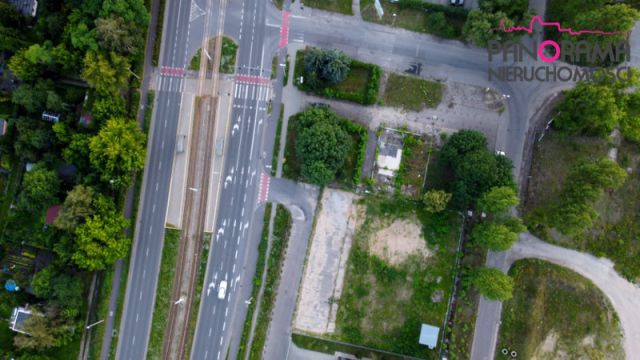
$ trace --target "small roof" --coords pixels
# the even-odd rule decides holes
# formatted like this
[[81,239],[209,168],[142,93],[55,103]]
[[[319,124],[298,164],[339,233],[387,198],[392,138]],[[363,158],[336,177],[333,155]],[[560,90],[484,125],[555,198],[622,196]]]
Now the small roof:
[[13,311],[10,321],[10,328],[11,330],[25,334],[29,334],[24,331],[24,322],[32,315],[31,311],[25,308],[21,307],[15,307]]
[[439,327],[434,326],[426,324],[422,324],[420,333],[419,344],[426,345],[430,349],[434,349],[437,345],[439,334]]
[[55,220],[58,216],[61,209],[61,205],[55,205],[50,207],[47,211],[45,220],[45,224],[48,225],[52,225]]

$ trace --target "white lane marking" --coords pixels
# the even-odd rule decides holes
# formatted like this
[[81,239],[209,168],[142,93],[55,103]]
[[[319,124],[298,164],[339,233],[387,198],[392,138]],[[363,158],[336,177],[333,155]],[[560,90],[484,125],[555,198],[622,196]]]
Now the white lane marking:
[[246,99],[248,94],[249,86],[245,86],[247,87],[244,87],[244,94],[242,98],[245,99]]
[[158,170],[161,170],[162,166],[162,162],[160,161],[158,164]]
[[234,263],[233,265],[232,274],[236,273],[235,272],[236,264]]
[[220,345],[222,345],[223,339],[223,337],[221,337],[220,340]]
[[154,203],[152,207],[152,213],[155,213],[156,207],[156,203]]
[[211,327],[209,328],[208,337],[210,337],[212,333],[212,328]]
[[146,276],[146,269],[143,269],[142,279],[143,277],[143,280]]
[[149,249],[149,247],[147,247],[146,250],[146,255],[144,256],[148,257]]
[[215,304],[212,312],[212,315],[215,315],[216,309],[216,307]]
[[228,309],[229,311],[228,306],[225,310],[225,318],[226,318],[228,314]]
[[235,96],[233,97],[238,98],[239,92],[239,84],[236,83],[235,86]]
[[236,248],[235,255],[235,259],[237,259],[238,252]]
[[158,191],[159,184],[157,181],[155,188],[156,191]]
[[148,232],[149,235],[153,234],[152,233],[152,226],[150,226]]
[[244,216],[245,208],[243,207],[241,211],[241,217],[243,217]]
[[139,315],[137,312],[136,317],[136,323],[140,322],[139,321]]
[[142,298],[142,291],[140,291],[139,296],[139,300],[143,299]]
[[164,139],[163,141],[162,139],[161,148],[162,149],[164,149],[165,143]]
[[222,331],[224,331],[226,327],[226,321],[224,322],[223,323]]
[[135,345],[135,334],[132,338],[132,345]]

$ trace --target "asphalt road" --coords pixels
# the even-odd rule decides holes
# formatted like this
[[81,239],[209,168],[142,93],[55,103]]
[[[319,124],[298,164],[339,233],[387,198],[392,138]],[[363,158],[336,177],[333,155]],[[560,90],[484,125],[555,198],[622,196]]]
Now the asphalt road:
[[[233,102],[226,143],[222,190],[219,199],[215,231],[212,237],[207,268],[191,355],[195,359],[219,359],[225,357],[231,342],[231,334],[239,336],[246,311],[245,301],[250,290],[257,246],[261,230],[264,208],[258,204],[258,193],[263,173],[268,173],[261,158],[265,132],[268,119],[267,109],[270,92],[271,52],[266,52],[264,46],[266,31],[265,1],[253,0],[229,5],[228,12],[232,14],[240,12],[240,26],[237,40],[239,44],[236,78],[232,94]],[[227,281],[227,289],[223,299],[219,298],[220,283]],[[233,358],[233,348],[229,353]]]
[[166,5],[160,66],[175,69],[172,73],[163,70],[159,77],[147,150],[147,157],[143,180],[141,202],[138,213],[123,312],[120,326],[117,359],[144,359],[146,355],[157,284],[164,237],[165,219],[179,116],[184,79],[180,71],[186,68],[191,22],[191,3],[169,0]]

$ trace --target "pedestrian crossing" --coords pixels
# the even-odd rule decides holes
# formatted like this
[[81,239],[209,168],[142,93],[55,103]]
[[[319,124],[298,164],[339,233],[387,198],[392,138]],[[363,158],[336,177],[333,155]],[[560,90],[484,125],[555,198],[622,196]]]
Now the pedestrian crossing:
[[236,82],[234,86],[234,99],[247,99],[257,101],[269,101],[271,96],[271,86],[262,84],[242,83]]

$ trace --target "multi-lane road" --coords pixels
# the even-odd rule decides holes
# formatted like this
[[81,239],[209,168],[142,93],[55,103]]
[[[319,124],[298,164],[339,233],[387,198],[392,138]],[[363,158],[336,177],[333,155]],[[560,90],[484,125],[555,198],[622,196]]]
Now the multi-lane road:
[[[230,95],[233,99],[230,117],[220,116],[221,121],[228,121],[224,153],[225,160],[217,205],[216,218],[191,357],[199,359],[215,359],[226,357],[229,346],[236,348],[246,308],[245,303],[250,289],[263,210],[258,201],[260,191],[265,189],[265,180],[261,180],[266,164],[271,162],[263,159],[275,127],[268,124],[267,104],[270,97],[271,59],[278,43],[278,27],[281,17],[271,4],[263,0],[249,0],[241,2],[229,2],[224,33],[233,35],[239,43],[235,81]],[[196,18],[199,9],[216,9],[202,0],[185,1],[168,0],[165,15],[159,79],[140,209],[136,230],[117,354],[117,359],[145,359],[161,255],[170,178],[184,79],[188,58],[202,42],[205,17]],[[507,152],[519,168],[528,121],[535,108],[550,91],[550,86],[530,84],[489,83],[486,79],[487,60],[485,52],[453,41],[444,41],[428,36],[399,31],[378,25],[338,16],[292,16],[289,36],[305,43],[326,47],[338,47],[357,57],[379,63],[388,68],[405,65],[384,63],[386,58],[420,60],[449,79],[495,87],[512,96],[507,105],[508,118],[498,135],[498,146]],[[229,284],[224,298],[218,300],[218,290],[222,280]]]

